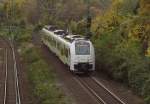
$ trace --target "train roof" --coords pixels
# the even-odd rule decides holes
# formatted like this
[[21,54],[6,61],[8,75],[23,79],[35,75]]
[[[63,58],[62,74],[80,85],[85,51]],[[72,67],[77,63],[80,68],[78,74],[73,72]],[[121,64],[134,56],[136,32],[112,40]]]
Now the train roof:
[[68,36],[64,37],[65,39],[71,42],[75,41],[76,40],[84,40],[86,39],[82,36],[80,35],[66,35]]
[[69,34],[64,30],[58,29],[60,30],[55,30],[54,33],[55,34],[60,36],[63,37]]
[[46,26],[43,28],[51,32],[52,32],[57,36],[63,39],[64,40],[65,40],[70,43],[74,42],[72,41],[81,40],[88,40],[86,38],[80,35],[73,35],[69,34],[64,30],[60,29],[56,29],[53,31],[52,31],[49,29],[54,27],[50,25]]
[[73,39],[76,38],[81,38],[81,36],[79,35],[69,35],[65,37],[68,38]]

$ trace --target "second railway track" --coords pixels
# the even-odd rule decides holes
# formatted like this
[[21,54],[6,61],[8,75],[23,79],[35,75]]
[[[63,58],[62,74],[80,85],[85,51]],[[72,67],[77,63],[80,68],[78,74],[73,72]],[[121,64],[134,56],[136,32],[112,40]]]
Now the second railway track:
[[76,76],[78,77],[74,77],[75,81],[79,83],[88,93],[90,95],[96,100],[97,100],[97,103],[100,104],[127,104],[124,102],[117,96],[108,89],[100,82],[95,78],[90,76],[82,77]]
[[19,83],[18,78],[18,74],[16,58],[15,54],[15,50],[13,44],[8,40],[6,40],[2,38],[0,38],[0,46],[4,52],[3,57],[3,67],[1,67],[0,71],[3,73],[0,73],[2,78],[1,77],[0,90],[1,90],[0,94],[1,100],[0,99],[0,104],[21,104],[20,95]]
[[5,104],[6,99],[7,87],[7,49],[4,47],[0,47],[0,104]]

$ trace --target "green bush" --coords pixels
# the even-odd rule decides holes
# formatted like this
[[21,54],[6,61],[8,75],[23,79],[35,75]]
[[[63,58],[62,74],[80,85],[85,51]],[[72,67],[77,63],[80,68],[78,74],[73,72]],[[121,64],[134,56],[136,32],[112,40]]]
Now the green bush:
[[142,52],[142,48],[139,41],[135,39],[129,39],[127,40],[123,39],[117,30],[114,30],[114,31],[104,34],[102,34],[100,38],[96,40],[95,44],[96,54],[96,60],[98,65],[100,65],[99,68],[100,69],[106,72],[112,77],[117,80],[124,82],[129,86],[135,90],[139,95],[143,95],[145,98],[146,102],[149,102],[150,99],[149,98],[150,95],[149,90],[149,77],[150,73],[149,66],[149,59],[148,61]]
[[40,58],[40,57],[37,52],[38,51],[30,49],[26,51],[26,53],[28,56],[27,57],[28,63],[32,63],[37,62]]
[[31,85],[32,91],[32,97],[33,95],[36,99],[37,97],[37,103],[40,104],[66,104],[68,102],[64,94],[62,94],[61,90],[56,86],[55,77],[55,75],[53,71],[52,70],[52,66],[46,64],[39,52],[38,49],[37,49],[31,45],[31,47],[29,47],[30,45],[29,43],[29,46],[23,49],[25,50],[22,52],[23,58],[27,66],[28,76]]
[[145,98],[145,102],[146,100],[147,104],[150,104],[150,75],[149,78],[144,85],[143,90],[142,92]]
[[29,73],[30,79],[32,82],[34,87],[33,91],[35,96],[39,98],[38,101],[39,99],[40,104],[59,104],[60,99],[62,101],[64,97],[64,96],[61,92],[56,86],[54,81],[55,81],[54,75],[48,70],[48,68],[47,64],[45,64],[43,60],[38,60],[40,61],[35,62],[31,65],[29,67]]
[[[100,62],[97,64],[100,64],[102,69],[108,69],[107,71],[110,73],[112,73],[113,69],[111,68],[113,68],[115,64],[113,63],[115,59],[115,55],[114,57],[115,53],[114,55],[115,50],[114,50],[116,46],[116,44],[119,44],[119,42],[121,39],[121,37],[117,34],[117,30],[113,30],[112,32],[106,33],[102,35],[101,36],[100,38],[95,41],[96,52],[97,62]],[[104,60],[101,60],[102,59]]]

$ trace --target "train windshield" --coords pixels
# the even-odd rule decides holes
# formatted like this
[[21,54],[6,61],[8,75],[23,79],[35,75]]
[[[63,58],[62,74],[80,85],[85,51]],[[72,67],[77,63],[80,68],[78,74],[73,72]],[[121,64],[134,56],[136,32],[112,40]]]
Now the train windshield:
[[76,55],[89,55],[90,53],[90,44],[86,42],[81,42],[83,41],[79,42],[76,42],[75,45],[75,49]]

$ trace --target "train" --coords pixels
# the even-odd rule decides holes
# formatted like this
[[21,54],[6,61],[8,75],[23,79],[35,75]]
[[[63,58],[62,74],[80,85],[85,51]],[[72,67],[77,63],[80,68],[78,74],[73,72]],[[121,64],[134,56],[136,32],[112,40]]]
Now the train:
[[94,47],[91,41],[88,39],[80,35],[76,35],[70,34],[64,30],[63,29],[59,29],[56,27],[52,25],[45,25],[40,32],[41,35],[41,39],[44,45],[46,45],[49,49],[51,51],[56,54],[56,55],[62,62],[68,66],[69,66],[69,70],[74,73],[90,73],[94,71],[95,71],[95,54]]

